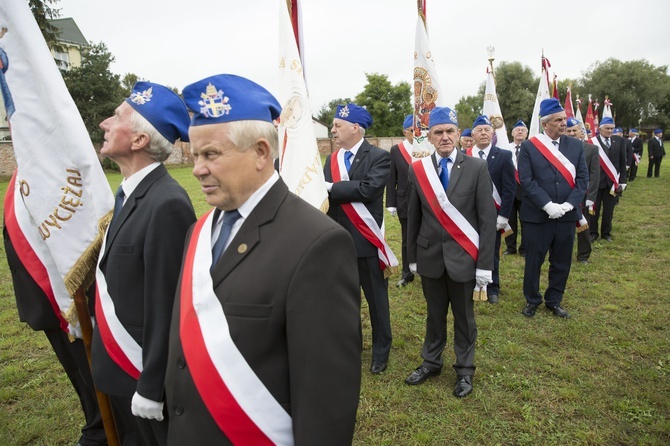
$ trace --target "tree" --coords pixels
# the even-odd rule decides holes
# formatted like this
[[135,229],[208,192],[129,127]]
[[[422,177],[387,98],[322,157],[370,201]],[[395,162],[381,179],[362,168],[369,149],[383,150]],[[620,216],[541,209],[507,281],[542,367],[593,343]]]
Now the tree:
[[145,80],[133,73],[126,73],[121,79],[121,88],[122,86],[124,96],[128,97],[131,94],[132,88],[136,82]]
[[334,117],[337,106],[347,104],[352,102],[350,98],[341,98],[339,99],[334,99],[329,102],[321,107],[317,116],[316,119],[324,124],[330,128]]
[[485,83],[482,83],[479,88],[477,95],[473,95],[462,97],[456,105],[455,109],[457,116],[460,130],[462,131],[466,128],[470,128],[475,119],[482,114],[485,89]]
[[356,96],[355,101],[357,105],[364,106],[370,113],[373,119],[373,125],[366,131],[366,135],[382,137],[397,136],[401,134],[404,117],[412,112],[411,91],[409,83],[403,81],[393,86],[386,75],[374,73],[370,74],[365,73],[368,81],[363,91]]
[[514,125],[520,118],[529,126],[539,83],[539,79],[528,66],[524,66],[519,62],[510,62],[502,61],[495,69],[496,87],[496,91],[501,109],[507,129],[511,130]]
[[111,72],[109,68],[115,57],[109,51],[103,42],[82,49],[82,65],[67,71],[62,72],[65,83],[85,123],[93,142],[102,143],[104,133],[99,126],[100,122],[113,115],[116,108],[126,96],[120,81],[120,76]]
[[29,0],[29,6],[48,46],[57,50],[61,48],[58,42],[59,32],[58,28],[50,23],[49,20],[57,18],[60,16],[60,10],[49,6],[55,4],[60,0]]

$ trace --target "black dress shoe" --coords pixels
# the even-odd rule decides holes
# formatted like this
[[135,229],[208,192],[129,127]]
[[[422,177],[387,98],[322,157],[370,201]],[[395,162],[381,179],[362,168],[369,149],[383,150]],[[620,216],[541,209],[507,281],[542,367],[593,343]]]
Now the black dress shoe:
[[407,279],[403,278],[395,285],[398,287],[403,287],[407,285],[413,281],[413,277],[412,279]]
[[604,236],[603,238],[605,241],[612,242],[612,237],[610,236]]
[[548,307],[553,313],[556,316],[562,318],[566,318],[566,319],[570,317],[569,313],[563,309],[558,305],[556,306]]
[[410,385],[417,385],[421,384],[425,381],[430,377],[439,375],[441,373],[441,369],[435,370],[430,370],[422,365],[416,369],[406,378],[405,382]]
[[537,304],[533,304],[527,303],[527,304],[522,311],[522,314],[527,317],[533,317],[535,314],[538,306]]
[[596,234],[592,234],[591,233],[590,238],[591,243],[595,242],[598,238],[599,236]]
[[458,375],[457,378],[453,394],[458,398],[462,398],[466,396],[471,392],[473,388],[472,383],[472,375]]
[[584,264],[588,264],[588,261],[586,260],[578,260],[579,263]]
[[504,252],[503,251],[503,255],[511,255],[516,254],[516,251],[515,251],[508,249]]
[[492,295],[488,295],[488,302],[492,304],[497,304],[499,300],[499,296],[496,294],[490,294]]
[[387,363],[372,361],[371,365],[370,370],[372,374],[379,374],[384,371],[385,371],[387,367]]

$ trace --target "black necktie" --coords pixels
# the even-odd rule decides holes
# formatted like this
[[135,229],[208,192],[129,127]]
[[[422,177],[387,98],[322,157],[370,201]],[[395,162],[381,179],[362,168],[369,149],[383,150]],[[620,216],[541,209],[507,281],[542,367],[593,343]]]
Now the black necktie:
[[605,143],[608,149],[611,148],[610,138],[609,140],[609,138],[605,138]]
[[116,219],[122,208],[124,203],[125,194],[121,185],[120,185],[117,190],[115,197],[115,202],[113,216],[112,221]]
[[212,249],[212,269],[221,256],[232,231],[232,229],[235,223],[241,216],[237,210],[224,212],[223,220],[221,230],[219,236]]
[[515,149],[515,156],[518,157],[519,152],[520,148],[519,144],[518,146],[517,144],[515,147],[516,151]]
[[481,159],[485,159],[485,152],[482,150],[480,150],[479,153],[479,155]]

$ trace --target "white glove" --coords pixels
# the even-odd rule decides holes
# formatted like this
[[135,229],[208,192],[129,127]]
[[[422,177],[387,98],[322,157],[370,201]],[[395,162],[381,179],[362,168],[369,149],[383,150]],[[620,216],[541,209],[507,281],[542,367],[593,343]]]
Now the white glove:
[[74,337],[79,339],[83,339],[82,329],[81,328],[81,324],[77,322],[76,326],[71,325],[73,324],[68,324],[68,330],[70,335]]
[[586,200],[585,203],[586,208],[590,208],[593,204],[594,206],[594,202],[590,200]]
[[559,204],[554,203],[550,201],[550,202],[546,204],[543,208],[543,209],[548,215],[550,219],[555,219],[559,218],[563,216],[565,212],[564,211]]
[[330,192],[332,188],[333,184],[332,182],[325,182],[326,188],[328,193],[329,192]]
[[498,231],[503,230],[506,228],[509,219],[499,215],[498,217],[497,215],[496,228]]
[[158,421],[163,421],[163,402],[157,402],[147,399],[136,392],[132,398],[131,406],[132,414],[139,417],[149,419],[155,419]]
[[560,205],[560,206],[564,213],[566,213],[574,209],[574,207],[571,203],[565,202]]
[[622,192],[625,191],[625,190],[627,186],[628,185],[624,183],[620,183],[619,186],[621,186],[622,190]]
[[396,217],[397,215],[397,208],[393,207],[388,207],[387,210],[391,215],[391,216]]
[[409,263],[408,267],[409,267],[410,272],[412,272],[414,274],[418,273],[417,272],[417,264],[415,263]]
[[482,270],[477,268],[475,273],[475,277],[476,285],[480,288],[484,288],[487,284],[492,283],[492,270]]

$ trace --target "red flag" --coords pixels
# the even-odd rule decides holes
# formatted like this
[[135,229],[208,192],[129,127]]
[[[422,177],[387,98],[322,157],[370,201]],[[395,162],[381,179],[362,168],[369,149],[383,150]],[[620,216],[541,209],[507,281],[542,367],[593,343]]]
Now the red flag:
[[566,113],[566,117],[569,118],[573,118],[574,116],[574,112],[572,102],[571,94],[571,90],[569,86],[567,88],[566,98],[564,108]]
[[560,101],[559,93],[558,92],[557,79],[557,75],[554,74],[553,85],[552,97]]
[[593,135],[595,136],[595,129],[596,127],[594,117],[591,95],[589,95],[589,100],[586,115],[585,121],[585,125],[587,130],[591,130]]

